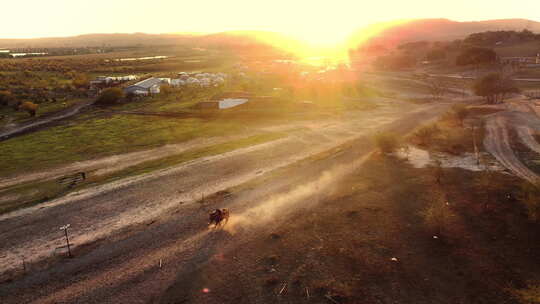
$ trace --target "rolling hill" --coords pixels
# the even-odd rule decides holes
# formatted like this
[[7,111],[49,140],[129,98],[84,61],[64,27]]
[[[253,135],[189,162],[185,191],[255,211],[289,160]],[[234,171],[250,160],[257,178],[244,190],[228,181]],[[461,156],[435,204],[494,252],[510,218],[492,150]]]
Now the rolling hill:
[[[171,33],[167,34],[126,33],[106,34],[89,34],[70,37],[60,37],[25,39],[0,39],[0,48],[33,48],[76,47],[99,47],[103,46],[112,47],[193,44],[204,46],[213,45],[236,46],[276,45],[287,46],[286,50],[306,48],[305,44],[286,35],[268,31],[231,31],[222,33],[199,34]],[[527,29],[533,32],[540,33],[540,22],[524,19],[508,19],[466,22],[459,22],[446,19],[416,19],[374,24],[355,32],[351,37],[348,44],[351,48],[356,48],[361,43],[379,44],[389,47],[395,46],[401,43],[423,40],[434,41],[446,41],[464,38],[469,34],[486,31],[509,30],[520,30]]]
[[526,29],[536,33],[540,33],[540,22],[524,19],[508,19],[466,22],[459,22],[446,19],[419,19],[417,20],[408,20],[393,22],[375,24],[358,31],[351,37],[349,45],[353,46],[360,41],[365,41],[364,37],[371,37],[369,40],[370,44],[378,44],[390,47],[395,46],[402,43],[423,40],[432,41],[446,41],[450,40],[461,39],[473,33],[488,31],[509,30],[514,30],[518,31]]

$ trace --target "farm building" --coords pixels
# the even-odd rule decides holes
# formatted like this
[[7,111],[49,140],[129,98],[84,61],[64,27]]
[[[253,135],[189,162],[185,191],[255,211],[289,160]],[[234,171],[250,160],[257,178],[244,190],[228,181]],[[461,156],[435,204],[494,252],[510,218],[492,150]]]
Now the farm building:
[[171,78],[160,78],[161,82],[164,84],[172,85],[171,84]]
[[171,86],[176,87],[182,86],[186,84],[186,81],[182,79],[172,79],[171,82]]
[[244,92],[225,92],[214,97],[209,101],[205,101],[198,104],[199,108],[206,109],[225,109],[235,107],[245,103],[250,102],[252,98],[255,99],[254,95],[252,93]]
[[150,77],[152,78],[149,78],[134,84],[124,89],[125,94],[145,95],[156,94],[160,93],[160,87],[162,83],[162,79],[158,78]]
[[219,109],[223,109],[230,108],[243,104],[249,101],[247,98],[224,98],[226,99],[219,100]]
[[134,75],[128,75],[126,76],[97,76],[95,80],[91,81],[91,84],[109,84],[114,83],[125,82],[135,80],[139,79],[138,78],[138,77]]
[[203,87],[213,86],[217,86],[225,83],[225,79],[227,78],[227,74],[223,73],[196,73],[178,72],[178,79],[172,79],[170,84],[174,86],[191,85],[195,85]]
[[203,109],[225,109],[235,107],[242,104],[247,103],[249,100],[245,98],[226,98],[224,99],[199,102],[198,104],[198,108]]

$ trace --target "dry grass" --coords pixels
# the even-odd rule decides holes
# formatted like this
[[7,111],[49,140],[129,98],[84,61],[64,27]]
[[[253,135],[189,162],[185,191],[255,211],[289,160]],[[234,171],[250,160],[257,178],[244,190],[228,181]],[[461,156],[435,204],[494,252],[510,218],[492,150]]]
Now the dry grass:
[[[205,265],[195,277],[186,278],[195,286],[193,291],[182,292],[183,300],[195,303],[224,302],[247,303],[274,303],[280,301],[295,303],[307,301],[307,289],[312,303],[394,303],[508,303],[514,296],[505,287],[516,287],[525,279],[538,278],[538,265],[534,262],[539,250],[540,235],[523,219],[520,204],[509,204],[503,192],[514,189],[516,180],[504,175],[496,175],[492,178],[504,180],[503,188],[493,194],[493,207],[486,213],[473,182],[476,173],[455,169],[445,169],[444,177],[440,185],[436,185],[428,169],[414,169],[397,159],[375,156],[359,170],[317,198],[321,203],[315,208],[300,208],[288,217],[249,232],[252,238],[239,247],[229,247],[225,241],[219,250],[220,258]],[[199,285],[211,288],[219,298],[196,296]],[[170,290],[181,290],[185,283],[181,279]]]
[[394,152],[400,147],[400,143],[399,139],[396,134],[387,132],[382,132],[375,135],[375,141],[376,145],[381,152],[385,154],[389,154]]
[[531,283],[525,288],[512,290],[515,296],[521,304],[539,304],[540,302],[540,284],[536,283],[537,284]]
[[440,120],[433,124],[427,125],[420,128],[407,139],[412,143],[423,147],[432,151],[441,152],[457,155],[467,152],[474,152],[474,144],[475,140],[479,150],[483,149],[481,143],[484,136],[484,129],[481,127],[475,127],[473,136],[473,129],[464,124],[464,119],[473,120],[478,120],[477,111],[473,112],[459,104],[443,115]]

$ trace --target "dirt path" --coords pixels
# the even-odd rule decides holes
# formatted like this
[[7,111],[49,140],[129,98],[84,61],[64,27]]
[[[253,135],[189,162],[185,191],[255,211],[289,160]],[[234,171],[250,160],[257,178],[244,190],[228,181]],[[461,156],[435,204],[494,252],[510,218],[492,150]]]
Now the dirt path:
[[13,137],[24,134],[28,132],[34,131],[38,129],[56,121],[64,119],[72,116],[78,113],[83,109],[93,104],[95,100],[89,100],[80,102],[68,108],[50,115],[45,116],[29,122],[20,124],[12,128],[6,130],[0,131],[0,141],[6,140]]
[[535,132],[529,127],[521,126],[517,126],[516,129],[518,135],[523,143],[532,150],[540,154],[540,145],[533,136]]
[[501,117],[498,117],[487,120],[486,124],[486,136],[484,140],[484,145],[487,151],[491,153],[500,163],[519,177],[531,182],[535,182],[538,178],[538,176],[524,165],[517,157],[512,149],[508,133],[508,127],[505,118]]
[[486,136],[484,140],[484,145],[487,151],[491,153],[496,159],[508,169],[521,178],[533,183],[540,181],[540,176],[525,166],[517,156],[513,150],[511,145],[512,139],[509,135],[510,130],[515,130],[521,142],[531,150],[540,153],[540,145],[533,136],[534,133],[540,131],[540,119],[537,114],[537,107],[522,97],[518,97],[507,101],[504,106],[507,110],[490,115],[486,120]]
[[[414,107],[397,104],[375,116],[373,112],[366,120],[356,117],[346,129],[328,127],[283,140],[196,161],[127,181],[90,190],[85,194],[74,195],[61,202],[25,214],[21,213],[0,219],[0,235],[4,241],[0,246],[1,268],[5,269],[19,264],[21,256],[49,253],[64,241],[57,227],[68,222],[72,225],[72,240],[78,246],[106,236],[97,247],[85,252],[81,247],[77,258],[57,263],[54,267],[36,271],[11,283],[0,285],[0,294],[10,295],[5,298],[5,303],[76,303],[141,303],[156,302],[164,291],[179,275],[190,276],[209,260],[220,259],[224,243],[230,248],[239,246],[257,235],[255,229],[272,229],[291,208],[306,207],[317,202],[317,197],[321,191],[327,191],[338,178],[361,165],[363,160],[373,149],[371,137],[375,131],[384,130],[407,133],[421,122],[431,119],[445,110],[449,105]],[[195,201],[203,193],[209,194],[239,185],[255,179],[259,182],[238,189],[229,197],[225,197],[206,207],[222,206],[230,208],[237,217],[230,222],[231,234],[222,232],[208,233],[205,222],[206,212],[196,204],[180,203]],[[354,131],[350,136],[353,140],[349,148],[320,160],[309,160],[294,166],[274,177],[271,171],[291,164],[315,153],[326,150],[346,141],[344,137],[334,141],[327,139],[336,134]],[[265,218],[263,222],[252,222],[252,218]]]

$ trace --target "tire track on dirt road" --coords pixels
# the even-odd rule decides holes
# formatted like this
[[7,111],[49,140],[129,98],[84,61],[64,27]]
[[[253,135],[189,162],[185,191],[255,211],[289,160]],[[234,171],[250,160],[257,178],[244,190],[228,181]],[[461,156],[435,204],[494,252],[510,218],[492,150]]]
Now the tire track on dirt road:
[[533,135],[534,131],[529,127],[523,126],[517,126],[516,129],[518,135],[523,143],[529,148],[533,151],[534,151],[540,154],[540,145],[536,140]]
[[[532,151],[540,153],[540,145],[534,137],[535,133],[540,131],[540,123],[539,110],[537,105],[531,102],[523,96],[518,96],[508,100],[503,104],[497,105],[502,111],[487,116],[485,123],[486,131],[486,135],[484,139],[484,146],[500,163],[517,176],[532,183],[536,183],[540,181],[540,176],[535,172],[528,168],[517,156],[512,147],[512,140],[518,140]],[[514,130],[518,138],[510,138],[509,130]]]
[[508,131],[507,120],[503,116],[497,115],[496,116],[487,120],[486,125],[486,136],[484,140],[484,145],[487,151],[491,153],[500,163],[519,177],[533,183],[535,183],[539,178],[536,174],[527,167],[518,159],[513,150],[510,141]]

